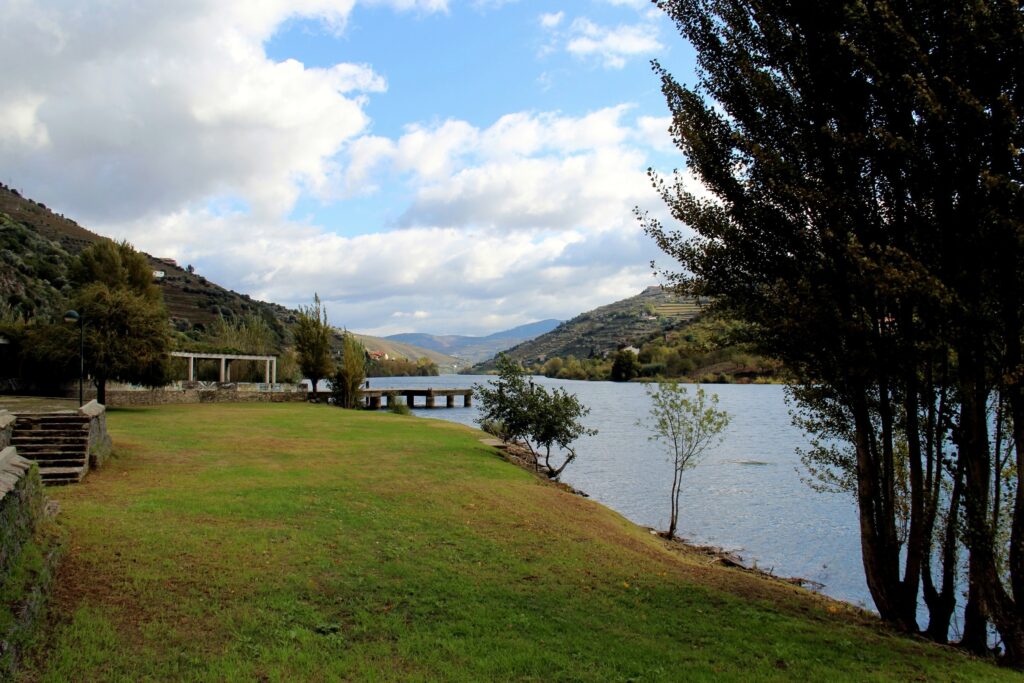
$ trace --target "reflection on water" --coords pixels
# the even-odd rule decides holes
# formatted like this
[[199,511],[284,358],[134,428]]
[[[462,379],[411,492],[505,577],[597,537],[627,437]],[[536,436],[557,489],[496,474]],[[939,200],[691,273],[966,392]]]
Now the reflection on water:
[[[712,545],[736,552],[748,563],[782,576],[796,576],[824,584],[823,593],[867,607],[872,604],[862,573],[856,508],[852,496],[813,492],[801,479],[802,471],[797,449],[806,443],[801,432],[791,425],[780,385],[717,385],[707,388],[720,396],[720,405],[733,417],[722,442],[696,468],[684,473],[678,533],[694,543]],[[671,466],[658,445],[648,440],[649,432],[636,423],[645,417],[650,406],[642,385],[536,379],[541,385],[565,387],[592,410],[585,422],[600,433],[578,441],[578,459],[563,473],[563,480],[637,523],[661,529],[667,528]],[[407,387],[468,387],[473,383],[488,381],[487,377],[445,376],[438,377],[370,379],[372,388]],[[476,426],[477,407],[413,411],[417,414]]]

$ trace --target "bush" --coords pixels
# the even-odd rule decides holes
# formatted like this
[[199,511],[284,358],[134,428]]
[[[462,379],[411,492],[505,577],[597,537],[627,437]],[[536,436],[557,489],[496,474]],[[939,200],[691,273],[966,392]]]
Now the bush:
[[488,420],[484,419],[479,424],[482,431],[502,440],[507,442],[507,431],[503,423],[499,420]]

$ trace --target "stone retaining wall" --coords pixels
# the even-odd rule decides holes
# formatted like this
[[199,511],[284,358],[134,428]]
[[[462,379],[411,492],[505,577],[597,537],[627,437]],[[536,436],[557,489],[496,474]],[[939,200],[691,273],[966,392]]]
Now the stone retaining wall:
[[24,543],[31,535],[42,513],[44,500],[42,483],[36,464],[17,455],[15,448],[9,446],[0,451],[0,577],[5,576],[17,558]]
[[79,408],[79,413],[90,418],[88,453],[89,465],[92,470],[101,467],[112,451],[112,442],[106,428],[106,407],[93,400]]
[[[56,569],[64,548],[61,536],[46,520],[46,501],[38,468],[35,463],[19,456],[12,445],[0,451],[0,595],[4,599],[0,605],[0,680],[12,680],[16,672],[20,653],[31,640],[44,609]],[[0,414],[0,425],[7,417]]]
[[160,389],[122,391],[106,391],[107,406],[116,407],[206,403],[237,402],[299,402],[307,400],[307,393],[303,391],[291,391],[269,392],[240,390],[236,388],[221,387],[210,389],[202,388]]
[[10,444],[16,419],[14,415],[5,410],[0,410],[0,451],[8,447]]

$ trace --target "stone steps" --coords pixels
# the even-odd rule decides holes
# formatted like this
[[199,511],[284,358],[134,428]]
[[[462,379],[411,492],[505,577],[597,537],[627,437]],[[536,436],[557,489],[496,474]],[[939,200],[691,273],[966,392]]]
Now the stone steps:
[[88,465],[82,465],[77,467],[72,467],[68,466],[40,468],[40,473],[45,485],[66,485],[80,482],[84,477],[88,469]]
[[88,433],[68,436],[64,435],[49,436],[32,434],[28,435],[18,432],[11,438],[12,445],[23,446],[29,447],[41,444],[64,445],[77,447],[88,444]]
[[59,485],[77,483],[85,476],[89,465],[89,431],[90,421],[88,417],[70,413],[69,414],[18,414],[10,442],[22,457],[37,462],[43,482],[48,485]]

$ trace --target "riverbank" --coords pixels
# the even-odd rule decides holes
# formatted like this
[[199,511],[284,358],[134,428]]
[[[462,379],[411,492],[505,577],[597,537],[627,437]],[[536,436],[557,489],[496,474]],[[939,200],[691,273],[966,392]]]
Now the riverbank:
[[108,418],[117,456],[79,486],[49,491],[59,501],[70,542],[45,631],[40,636],[26,680],[493,680],[497,679],[572,680],[1013,680],[1017,675],[943,648],[892,635],[874,620],[793,586],[715,564],[706,555],[682,552],[603,506],[561,490],[504,461],[471,429],[444,422],[302,404],[207,405],[114,410]]

